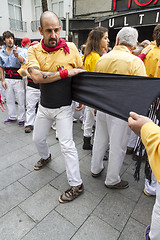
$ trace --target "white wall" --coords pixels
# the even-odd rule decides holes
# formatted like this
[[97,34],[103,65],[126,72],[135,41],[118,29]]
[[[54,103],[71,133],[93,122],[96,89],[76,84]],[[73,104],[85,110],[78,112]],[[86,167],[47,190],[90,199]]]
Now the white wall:
[[3,17],[1,18],[0,19],[0,36],[2,36],[3,32],[7,30],[10,30],[9,20],[8,7],[8,1],[6,0],[0,0],[0,7],[1,5],[0,10],[0,17]]

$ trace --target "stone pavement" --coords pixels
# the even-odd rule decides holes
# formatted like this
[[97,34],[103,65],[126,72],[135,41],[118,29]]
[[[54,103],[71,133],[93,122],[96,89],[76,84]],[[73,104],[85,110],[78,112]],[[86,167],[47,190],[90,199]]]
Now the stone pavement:
[[[129,181],[130,187],[124,190],[111,190],[106,188],[104,184],[106,170],[103,172],[102,176],[96,179],[91,177],[90,170],[91,152],[82,150],[82,143],[83,133],[80,123],[74,123],[74,139],[78,150],[80,163],[80,168],[85,190],[84,194],[74,201],[67,204],[59,204],[58,198],[61,193],[68,188],[68,185],[65,171],[64,160],[61,153],[58,141],[55,138],[55,131],[51,129],[48,139],[48,142],[52,156],[52,161],[43,169],[39,171],[34,171],[33,167],[35,163],[39,158],[37,151],[32,141],[32,134],[24,134],[24,127],[20,127],[15,123],[6,125],[2,122],[7,119],[7,110],[3,114],[0,110],[0,240],[17,240],[21,239],[26,240],[91,240],[143,240],[145,227],[150,223],[151,214],[155,198],[153,197],[147,197],[143,194],[144,182],[144,162],[141,173],[141,179],[138,183],[134,181],[133,175],[135,163],[130,156],[126,156],[122,169],[121,174],[124,179]],[[104,161],[105,169],[107,169],[107,161]]]

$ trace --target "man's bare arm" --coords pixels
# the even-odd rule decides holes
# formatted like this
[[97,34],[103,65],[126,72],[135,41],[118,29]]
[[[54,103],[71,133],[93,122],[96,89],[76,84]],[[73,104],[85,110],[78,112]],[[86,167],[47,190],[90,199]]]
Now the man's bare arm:
[[1,66],[0,68],[0,72],[2,84],[3,88],[6,89],[7,87],[7,85],[4,78],[4,70]]
[[4,70],[1,66],[0,68],[0,71],[1,81],[4,81]]
[[[61,79],[60,74],[59,72],[47,72],[39,71],[41,70],[37,67],[30,67],[29,69],[29,73],[31,77],[35,84],[36,83],[49,83],[57,81]],[[86,71],[82,69],[77,69],[73,68],[75,69],[68,70],[68,77],[71,77],[77,74]]]

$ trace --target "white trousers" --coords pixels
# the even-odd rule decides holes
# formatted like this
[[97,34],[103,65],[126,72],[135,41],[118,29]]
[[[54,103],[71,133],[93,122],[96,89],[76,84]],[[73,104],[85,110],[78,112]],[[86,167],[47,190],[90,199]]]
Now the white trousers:
[[130,136],[127,146],[127,147],[134,148],[135,145],[138,137],[137,136],[132,130]]
[[6,101],[6,95],[4,87],[3,89],[1,78],[0,81],[0,92],[2,99],[2,100]]
[[91,172],[95,173],[96,174],[100,172],[103,168],[103,160],[105,153],[108,148],[110,142],[109,154],[108,167],[107,174],[105,182],[106,185],[113,185],[118,183],[121,181],[120,176],[120,170],[124,160],[124,158],[126,154],[127,145],[130,135],[130,130],[128,126],[128,123],[122,120],[112,116],[99,111],[97,111],[96,122],[96,127],[94,139],[92,158],[91,165]]
[[32,125],[30,126],[34,126],[35,116],[36,115],[35,112],[35,108],[38,101],[39,103],[40,99],[40,90],[38,89],[27,86],[26,89],[26,117],[25,126]]
[[[7,83],[6,96],[6,102],[8,110],[9,119],[14,120],[18,119],[18,121],[24,121],[25,113],[25,95],[24,86],[24,82],[23,80],[15,79],[5,79],[6,83]],[[18,104],[18,115],[17,117],[16,108],[15,100],[17,100]]]
[[92,128],[94,124],[95,121],[94,110],[93,108],[86,106],[85,109],[85,115],[84,130],[84,136],[87,137],[91,137],[92,135]]
[[81,120],[83,120],[84,116],[84,107],[83,109],[79,111],[75,110],[75,108],[79,106],[79,103],[75,101],[72,101],[72,105],[71,103],[72,108],[72,112],[73,118]]
[[158,183],[156,179],[153,174],[153,172],[151,178],[152,178],[151,183],[150,183],[148,179],[145,178],[145,188],[146,192],[152,195],[156,195],[157,187],[158,187]]
[[149,235],[150,239],[153,240],[159,240],[160,238],[160,184],[158,184],[156,196],[156,201],[154,205],[152,213],[151,228]]
[[71,106],[66,106],[55,109],[44,108],[40,104],[38,110],[36,117],[33,134],[33,140],[35,143],[41,158],[46,159],[49,157],[49,151],[48,146],[46,140],[49,132],[53,123],[53,120],[56,119],[56,130],[58,135],[59,141],[61,148],[62,153],[65,159],[66,170],[68,182],[70,186],[76,186],[81,184],[82,182],[80,175],[79,164],[78,155],[73,138],[72,127],[73,129],[72,112]]

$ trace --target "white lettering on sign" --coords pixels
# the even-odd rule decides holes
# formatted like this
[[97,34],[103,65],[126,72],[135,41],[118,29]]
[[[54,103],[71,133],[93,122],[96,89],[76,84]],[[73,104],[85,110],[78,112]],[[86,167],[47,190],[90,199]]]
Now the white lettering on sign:
[[157,12],[156,19],[156,23],[159,22],[159,12]]
[[110,18],[109,21],[109,26],[110,28],[114,27],[114,21],[115,23],[114,18]]
[[127,22],[127,17],[124,17],[124,26],[128,26],[129,24]]
[[140,17],[140,21],[139,24],[142,24],[143,19],[144,15],[145,14],[140,14],[139,17]]

